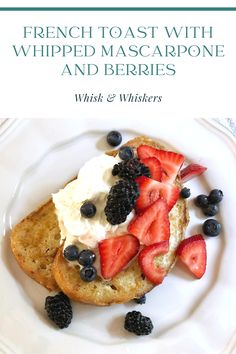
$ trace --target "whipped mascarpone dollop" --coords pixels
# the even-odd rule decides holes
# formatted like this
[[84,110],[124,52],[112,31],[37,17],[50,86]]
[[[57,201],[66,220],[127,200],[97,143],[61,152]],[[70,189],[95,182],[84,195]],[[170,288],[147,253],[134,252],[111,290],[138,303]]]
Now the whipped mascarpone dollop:
[[[106,238],[115,236],[127,232],[127,227],[129,222],[133,216],[133,212],[130,213],[125,222],[119,225],[112,225],[107,221],[104,209],[106,205],[107,197],[111,187],[115,184],[118,179],[112,175],[112,169],[115,163],[121,162],[119,158],[103,154],[88,160],[80,170],[76,179],[69,183],[52,196],[55,207],[61,233],[61,244],[64,240],[64,248],[71,244],[82,243],[85,247],[94,248],[97,246],[98,242]],[[96,213],[94,217],[90,218],[83,217],[80,212],[80,208],[86,200],[91,201],[96,207]]]

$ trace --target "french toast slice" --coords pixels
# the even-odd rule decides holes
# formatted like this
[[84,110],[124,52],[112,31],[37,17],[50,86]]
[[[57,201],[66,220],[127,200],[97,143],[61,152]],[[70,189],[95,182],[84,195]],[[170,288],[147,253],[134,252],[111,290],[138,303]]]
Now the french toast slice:
[[[139,297],[151,290],[155,286],[143,276],[136,260],[132,261],[129,266],[110,281],[105,281],[99,277],[90,283],[85,282],[80,279],[78,267],[73,267],[64,259],[60,245],[60,232],[53,202],[50,200],[38,210],[29,215],[14,228],[11,235],[11,245],[13,253],[21,268],[32,278],[50,290],[56,290],[60,289],[73,300],[96,305],[104,306],[116,303],[123,303],[129,301],[134,298]],[[174,264],[175,260],[175,251],[178,245],[183,238],[185,229],[188,223],[188,213],[185,199],[179,199],[170,214],[171,238],[169,253],[157,259],[168,272]],[[149,145],[157,148],[166,149],[163,145],[161,145],[149,138],[141,136],[134,139],[125,144],[135,149],[142,144]],[[107,151],[107,154],[115,156],[118,150]],[[176,183],[180,185],[178,177]]]

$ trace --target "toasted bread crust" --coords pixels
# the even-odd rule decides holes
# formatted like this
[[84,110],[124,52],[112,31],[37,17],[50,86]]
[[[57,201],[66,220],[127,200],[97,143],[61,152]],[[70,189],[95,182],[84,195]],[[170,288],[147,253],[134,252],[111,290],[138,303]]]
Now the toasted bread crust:
[[53,202],[51,200],[30,214],[17,225],[13,228],[11,235],[11,247],[14,255],[18,263],[26,274],[49,290],[58,290],[58,286],[52,273],[52,264],[55,256],[60,245],[60,232],[56,216],[54,211],[55,209]]
[[123,303],[129,301],[135,297],[139,297],[151,290],[154,285],[147,280],[144,280],[137,261],[133,261],[131,265],[120,273],[110,281],[105,281],[98,277],[90,283],[82,281],[79,274],[79,266],[77,267],[70,266],[69,262],[64,259],[61,247],[58,251],[53,263],[53,274],[62,291],[69,297],[75,301],[102,306],[107,306],[116,303]]
[[[59,288],[73,300],[103,306],[109,305],[113,303],[122,303],[145,294],[153,288],[153,284],[143,277],[136,259],[128,267],[109,282],[105,281],[98,277],[95,281],[88,283],[83,282],[80,278],[78,269],[71,266],[64,258],[60,247],[60,232],[53,202],[50,200],[40,208],[28,216],[17,225],[14,228],[11,235],[11,248],[16,259],[23,271],[43,286],[50,290],[58,290]],[[175,250],[183,237],[185,229],[188,223],[188,214],[186,200],[180,199],[171,212],[170,217],[172,239],[174,240],[173,245],[163,261],[165,262],[165,267],[168,272],[175,262]],[[164,149],[165,147],[159,144],[147,137],[142,136],[134,139],[125,144],[136,148],[142,144]],[[106,153],[112,156],[117,155],[117,149]]]

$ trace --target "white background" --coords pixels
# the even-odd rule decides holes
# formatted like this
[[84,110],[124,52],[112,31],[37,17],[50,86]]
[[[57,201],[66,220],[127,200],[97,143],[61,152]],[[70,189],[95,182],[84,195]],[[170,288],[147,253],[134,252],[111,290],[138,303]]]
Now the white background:
[[[23,118],[45,117],[60,118],[75,117],[110,117],[117,120],[120,116],[196,118],[230,117],[235,118],[236,112],[234,95],[236,46],[235,41],[235,24],[236,12],[0,12],[0,117]],[[167,77],[151,76],[132,77],[118,76],[105,77],[101,75],[92,77],[82,76],[64,77],[60,75],[64,64],[69,61],[64,59],[24,58],[15,58],[11,44],[40,44],[34,40],[23,40],[23,25],[34,26],[100,26],[119,26],[125,28],[129,26],[213,26],[214,39],[208,40],[170,40],[165,42],[171,44],[177,43],[182,44],[225,44],[225,58],[184,58],[174,60],[177,71],[176,75]],[[86,93],[100,93],[105,95],[111,93],[136,93],[163,96],[163,101],[159,103],[89,103],[76,103],[74,97],[75,93]],[[145,62],[169,62],[173,60],[157,58],[150,58]],[[60,40],[47,40],[41,44],[59,44]],[[137,59],[127,58],[125,62],[138,63]],[[153,40],[141,40],[145,44],[154,44]],[[94,44],[94,40],[86,40],[82,43]],[[71,64],[79,62],[77,58],[69,60]],[[160,38],[156,44],[164,44],[164,39]],[[104,0],[104,4],[100,2],[99,6],[109,5]],[[75,5],[71,0],[66,6]],[[113,59],[113,63],[125,60]],[[21,7],[30,3],[21,2]],[[129,43],[121,39],[120,44]],[[184,7],[185,2],[177,4]],[[130,43],[139,42],[133,39]],[[154,4],[147,2],[145,6]],[[17,5],[12,2],[7,5]],[[120,1],[119,6],[125,5]],[[213,6],[218,6],[215,1]]]

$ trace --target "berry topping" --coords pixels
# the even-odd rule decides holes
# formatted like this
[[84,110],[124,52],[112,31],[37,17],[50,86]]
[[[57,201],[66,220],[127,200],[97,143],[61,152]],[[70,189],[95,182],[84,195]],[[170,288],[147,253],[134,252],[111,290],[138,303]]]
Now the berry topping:
[[215,189],[211,191],[208,198],[210,203],[214,203],[213,204],[221,202],[223,198],[223,192],[221,190]]
[[139,242],[137,238],[131,235],[126,234],[121,236],[115,237],[110,238],[102,240],[98,245],[100,255],[100,259],[101,273],[104,279],[110,279],[117,275],[139,251]]
[[108,144],[114,147],[119,145],[122,141],[122,136],[120,132],[116,131],[112,131],[110,132],[109,132],[106,139],[107,139]]
[[140,312],[136,311],[132,311],[127,313],[125,318],[124,327],[126,330],[139,336],[140,335],[148,335],[152,332],[153,328],[153,325],[151,320],[149,317],[143,316]]
[[201,208],[206,207],[209,203],[208,197],[206,195],[200,194],[202,195],[198,195],[195,200],[196,207],[197,206]]
[[69,261],[73,261],[78,260],[79,252],[79,250],[77,246],[73,245],[68,245],[70,246],[67,246],[64,250],[63,254],[65,259],[67,259]]
[[170,183],[174,182],[179,170],[182,165],[184,161],[184,156],[180,154],[174,152],[162,150],[157,149],[153,147],[145,145],[140,145],[137,150],[138,156],[141,160],[143,160],[150,157],[154,157],[158,159],[160,161],[162,169],[163,169],[162,177],[162,181]]
[[217,220],[213,219],[209,219],[205,221],[203,225],[203,231],[205,235],[210,236],[218,236],[220,234],[222,227],[220,223]]
[[87,266],[83,267],[80,271],[80,276],[82,280],[86,282],[90,282],[94,280],[97,276],[97,271],[95,267],[93,266]]
[[218,206],[215,204],[209,204],[209,205],[205,207],[202,209],[203,213],[207,216],[213,216],[217,214],[219,210]]
[[163,183],[156,181],[155,181],[144,176],[139,177],[135,180],[138,184],[140,189],[140,196],[137,201],[136,205],[137,209],[143,209],[143,208],[148,206],[154,202],[157,198],[158,195],[167,202],[168,207],[168,211],[170,211],[177,201],[179,197],[179,189],[177,186],[167,183]]
[[148,167],[143,164],[137,158],[133,158],[126,161],[124,161],[114,165],[112,172],[113,177],[114,176],[118,176],[125,179],[129,180],[133,180],[140,176],[144,175],[145,176],[150,177],[150,172]]
[[148,280],[157,285],[162,283],[163,280],[166,274],[166,270],[163,268],[155,264],[155,257],[162,255],[167,253],[169,248],[169,242],[167,241],[163,241],[151,245],[146,247],[139,253],[138,260],[141,269],[143,273],[148,279]]
[[126,219],[129,214],[135,206],[136,200],[139,195],[139,191],[137,183],[133,181],[123,180],[119,180],[110,190],[109,194],[108,194],[106,206],[104,210],[107,218],[107,220],[110,224],[115,225],[123,223]]
[[193,178],[200,175],[205,171],[207,170],[207,168],[198,164],[189,164],[188,166],[181,170],[180,174],[182,183],[184,183]]
[[86,249],[88,250],[83,250],[79,253],[78,258],[78,262],[83,266],[88,266],[92,265],[95,261],[96,257],[95,253],[94,253],[90,250]]
[[71,322],[72,318],[72,309],[69,298],[64,294],[61,292],[54,296],[50,296],[46,297],[45,304],[45,309],[49,318],[61,329],[68,327]]
[[125,161],[126,161],[134,157],[134,152],[132,148],[128,146],[125,146],[121,147],[119,151],[119,155],[120,159],[124,160]]
[[145,209],[156,201],[160,196],[160,192],[159,185],[155,180],[142,176],[136,179],[136,181],[139,186],[139,196],[136,203],[136,209],[139,211]]
[[158,200],[141,213],[134,218],[130,223],[128,227],[128,232],[133,235],[137,237],[140,241],[140,243],[146,245],[150,245],[154,243],[162,241],[169,240],[170,234],[170,225],[168,217],[168,208],[166,202],[162,199],[158,199]]
[[161,197],[166,201],[168,207],[168,211],[170,211],[176,203],[179,197],[180,190],[179,189],[177,186],[167,183],[162,183],[156,182],[159,183],[160,193]]
[[152,180],[153,179],[159,181],[161,181],[162,177],[162,169],[160,161],[154,157],[148,157],[150,158],[143,159],[141,162],[149,168]]
[[185,199],[189,198],[191,194],[190,189],[186,187],[185,187],[181,190],[180,195],[181,197]]
[[206,249],[206,244],[204,239],[202,235],[198,234],[190,237],[182,241],[178,247],[176,253],[184,264],[188,267],[188,268],[197,278],[201,278],[205,272],[206,268],[206,262],[207,258]]
[[86,202],[84,202],[80,209],[81,215],[86,218],[92,218],[96,213],[96,206],[92,203],[88,201]]
[[146,295],[145,294],[139,298],[135,298],[134,301],[138,304],[145,304],[146,302]]

